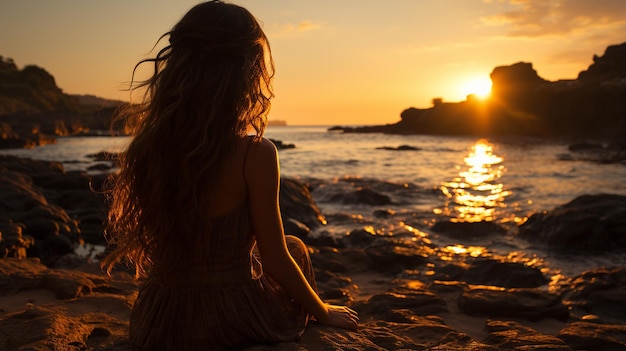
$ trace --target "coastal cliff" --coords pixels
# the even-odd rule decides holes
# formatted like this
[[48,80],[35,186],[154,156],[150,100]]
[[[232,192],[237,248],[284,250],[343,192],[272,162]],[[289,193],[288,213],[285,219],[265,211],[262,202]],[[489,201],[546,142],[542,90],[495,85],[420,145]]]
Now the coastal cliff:
[[0,147],[26,147],[54,142],[54,136],[83,135],[109,129],[110,119],[115,111],[123,102],[103,99],[89,95],[70,95],[63,92],[57,85],[54,77],[43,68],[31,64],[20,70],[12,59],[0,56]]
[[541,78],[533,68],[532,63],[520,62],[507,66],[495,67],[490,76],[493,84],[490,98],[482,100],[470,94],[464,102],[447,103],[435,98],[433,107],[424,109],[411,107],[401,113],[399,122],[385,125],[354,127],[335,127],[331,129],[346,132],[404,134],[468,135],[477,136],[520,136],[586,138],[603,138],[611,140],[618,140],[626,136],[626,43],[609,46],[603,56],[593,56],[594,63],[586,70],[580,73],[577,79],[551,82]]

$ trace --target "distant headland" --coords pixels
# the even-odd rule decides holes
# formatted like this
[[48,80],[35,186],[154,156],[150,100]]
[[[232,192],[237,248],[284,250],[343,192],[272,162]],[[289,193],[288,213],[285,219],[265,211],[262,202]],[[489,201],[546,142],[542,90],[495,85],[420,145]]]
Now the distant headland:
[[269,119],[268,122],[268,126],[287,126],[287,122],[284,120],[277,120]]
[[27,66],[20,70],[12,59],[0,56],[0,148],[11,148],[30,147],[55,142],[55,136],[102,134],[109,130],[111,118],[123,102],[104,99],[91,95],[70,95],[65,93],[56,85],[55,78],[44,69],[34,65]]
[[551,82],[541,78],[533,68],[532,63],[521,62],[508,66],[495,67],[490,76],[493,84],[491,95],[488,99],[482,100],[470,94],[464,102],[450,103],[444,102],[440,99],[433,99],[433,107],[425,109],[410,107],[401,113],[399,122],[390,124],[358,127],[334,126],[330,130],[348,133],[426,134],[445,135],[512,136],[558,137],[563,138],[598,138],[617,140],[626,138],[626,43],[607,47],[603,56],[593,56],[593,62],[587,70],[580,73],[577,79]]

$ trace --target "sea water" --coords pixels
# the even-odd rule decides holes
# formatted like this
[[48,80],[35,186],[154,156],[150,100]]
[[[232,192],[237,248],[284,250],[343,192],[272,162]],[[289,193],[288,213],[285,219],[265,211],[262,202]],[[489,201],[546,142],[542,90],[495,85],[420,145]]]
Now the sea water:
[[[412,220],[418,225],[432,223],[438,220],[475,221],[486,220],[515,226],[520,224],[534,213],[549,210],[566,203],[581,195],[606,193],[626,195],[626,164],[600,164],[568,157],[568,144],[564,141],[529,138],[484,138],[452,136],[366,134],[330,132],[327,126],[270,126],[265,133],[266,137],[295,145],[279,151],[282,175],[300,179],[311,186],[313,198],[325,215],[331,218],[348,217],[353,221],[330,221],[321,229],[325,234],[344,235],[352,229],[364,226],[377,233],[393,235],[393,231]],[[66,171],[86,170],[100,161],[88,156],[102,151],[119,152],[126,146],[130,139],[126,137],[62,137],[54,144],[28,149],[0,150],[0,153],[63,163]],[[388,196],[391,201],[386,205],[346,204],[332,200],[335,195],[359,190],[364,188]],[[495,241],[491,250],[527,250],[531,250],[521,242]],[[624,264],[623,255],[589,259],[582,269],[595,264]],[[383,209],[395,214],[391,219],[373,215],[374,211]],[[574,261],[566,264],[571,267],[575,266]],[[407,150],[397,150],[401,145]]]

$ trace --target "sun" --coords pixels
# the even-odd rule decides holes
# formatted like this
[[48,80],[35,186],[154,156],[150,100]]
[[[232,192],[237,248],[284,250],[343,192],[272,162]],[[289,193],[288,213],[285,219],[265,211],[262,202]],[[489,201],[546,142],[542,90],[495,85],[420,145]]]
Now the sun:
[[465,95],[473,95],[481,99],[484,99],[490,96],[492,86],[492,82],[489,78],[483,77],[474,77],[469,79],[465,82],[464,87]]

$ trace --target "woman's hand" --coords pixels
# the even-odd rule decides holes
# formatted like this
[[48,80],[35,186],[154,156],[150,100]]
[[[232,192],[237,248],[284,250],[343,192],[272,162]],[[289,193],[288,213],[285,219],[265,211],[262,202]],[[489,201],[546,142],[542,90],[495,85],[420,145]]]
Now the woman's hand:
[[326,304],[327,309],[328,313],[324,316],[320,318],[316,317],[316,320],[320,323],[329,326],[342,328],[354,331],[356,331],[358,327],[358,322],[359,320],[357,312],[345,306],[342,306]]

